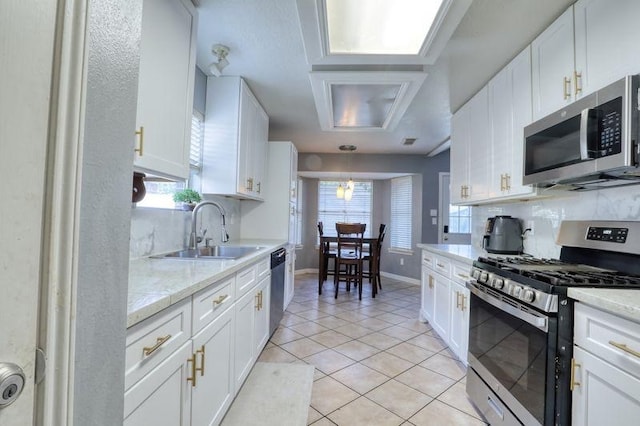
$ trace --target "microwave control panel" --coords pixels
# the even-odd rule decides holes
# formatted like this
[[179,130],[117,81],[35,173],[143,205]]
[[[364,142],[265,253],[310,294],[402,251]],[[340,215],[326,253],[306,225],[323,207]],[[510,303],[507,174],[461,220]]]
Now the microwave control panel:
[[622,98],[616,98],[598,107],[599,125],[598,151],[599,157],[603,157],[620,153],[622,146]]
[[626,242],[629,229],[627,228],[615,228],[593,227],[589,227],[587,233],[586,239],[589,240],[609,242],[620,243],[624,244]]

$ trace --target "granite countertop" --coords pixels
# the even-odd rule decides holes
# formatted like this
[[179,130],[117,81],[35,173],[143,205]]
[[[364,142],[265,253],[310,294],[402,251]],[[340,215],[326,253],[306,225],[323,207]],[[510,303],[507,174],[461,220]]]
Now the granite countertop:
[[640,323],[640,289],[617,289],[595,288],[568,288],[568,296],[576,300],[597,308],[628,319]]
[[236,260],[194,260],[143,258],[131,260],[129,267],[129,276],[127,318],[127,328],[132,326],[220,280],[267,256],[276,249],[286,246],[286,241],[280,240],[237,240],[228,245],[259,246],[263,248],[249,255]]
[[480,256],[485,256],[487,255],[486,251],[477,248],[471,245],[436,244],[423,244],[421,243],[416,246],[422,249],[428,250],[437,254],[440,254],[471,265],[473,261],[477,259]]

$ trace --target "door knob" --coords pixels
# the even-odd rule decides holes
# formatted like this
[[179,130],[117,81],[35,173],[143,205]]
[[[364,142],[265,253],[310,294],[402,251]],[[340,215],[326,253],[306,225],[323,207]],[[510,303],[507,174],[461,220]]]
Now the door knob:
[[24,388],[25,380],[25,375],[22,369],[18,365],[10,363],[0,363],[0,409],[12,404],[19,396]]

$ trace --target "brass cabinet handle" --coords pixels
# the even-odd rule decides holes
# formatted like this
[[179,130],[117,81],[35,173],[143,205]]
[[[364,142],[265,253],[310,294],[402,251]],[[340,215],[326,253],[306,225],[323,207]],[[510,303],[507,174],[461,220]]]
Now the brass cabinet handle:
[[500,176],[500,189],[501,191],[505,191],[506,187],[505,182],[505,176],[506,175],[502,174]]
[[259,300],[260,310],[263,309],[263,293],[262,289],[259,293]]
[[138,152],[139,156],[143,156],[144,135],[144,127],[140,126],[139,130],[135,131],[135,135],[139,135],[139,147],[134,149],[134,152]]
[[511,188],[511,178],[510,174],[507,173],[505,176],[506,186],[506,190],[510,190]]
[[577,363],[573,357],[571,360],[571,365],[570,386],[570,390],[572,391],[574,390],[576,386],[581,386],[580,382],[576,382],[575,379],[575,367],[580,368],[581,364]]
[[143,347],[143,352],[144,356],[148,356],[152,354],[160,348],[163,344],[169,340],[172,336],[170,334],[163,337],[158,337],[155,344],[151,347]]
[[261,191],[261,182],[258,182],[257,185],[257,193],[260,193]]
[[466,306],[465,304],[466,300],[466,296],[462,293],[460,293],[461,297],[461,311],[466,311]]
[[197,370],[196,363],[196,354],[194,353],[191,357],[187,359],[187,364],[191,363],[191,377],[187,377],[187,382],[191,382],[192,386],[192,387],[196,387],[197,382],[197,378],[196,374]]
[[439,263],[436,263],[437,267],[444,268],[445,266]]
[[457,276],[461,278],[466,279],[464,280],[471,278],[467,275],[462,273],[457,273]]
[[[574,71],[574,90],[575,96],[582,92],[582,75],[576,71]],[[578,80],[580,80],[580,85],[578,84]]]
[[[570,98],[571,96],[570,90],[571,80],[570,78],[564,77],[563,80],[563,99],[566,100]],[[569,87],[569,91],[568,89]]]
[[609,344],[623,351],[636,357],[640,358],[640,352],[639,352],[628,347],[626,344],[614,342],[615,341],[609,341]]
[[460,309],[461,304],[460,301],[460,292],[456,291],[456,308],[459,309]]
[[429,288],[431,288],[432,289],[434,285],[433,283],[434,279],[433,281],[433,276],[429,275]]
[[260,310],[259,297],[259,293],[256,293],[255,296],[255,308],[256,310]]
[[253,189],[253,178],[247,178],[247,182],[246,187],[245,187],[247,191],[252,191]]
[[227,294],[223,295],[222,295],[215,299],[213,301],[214,308],[220,305],[226,301],[228,299],[229,295]]
[[194,369],[194,371],[199,371],[201,376],[204,376],[205,370],[205,347],[203,344],[200,349],[196,350],[196,354],[201,354],[201,366]]

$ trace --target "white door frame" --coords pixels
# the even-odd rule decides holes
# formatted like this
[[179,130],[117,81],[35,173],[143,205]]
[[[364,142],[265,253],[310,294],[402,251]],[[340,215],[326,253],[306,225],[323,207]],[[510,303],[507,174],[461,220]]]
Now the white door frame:
[[445,202],[443,194],[445,189],[450,192],[448,188],[444,188],[444,178],[451,175],[449,172],[439,172],[438,211],[438,222],[437,226],[438,234],[438,244],[446,244],[447,242],[444,237],[444,229],[445,221],[448,225],[448,211],[449,213],[448,204],[446,207],[444,203]]
[[73,425],[74,342],[77,277],[79,206],[79,198],[82,172],[81,165],[85,103],[87,43],[87,14],[88,0],[66,0],[58,6],[65,13],[60,13],[56,27],[56,50],[53,63],[50,132],[46,192],[45,229],[43,247],[42,279],[40,308],[39,345],[47,355],[45,379],[37,387],[36,424],[50,426]]

